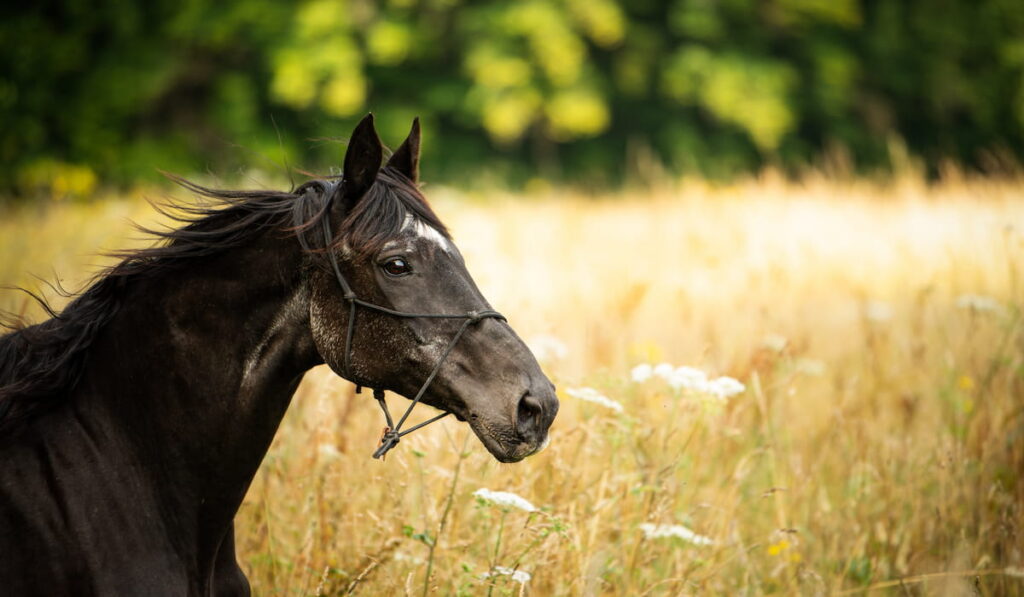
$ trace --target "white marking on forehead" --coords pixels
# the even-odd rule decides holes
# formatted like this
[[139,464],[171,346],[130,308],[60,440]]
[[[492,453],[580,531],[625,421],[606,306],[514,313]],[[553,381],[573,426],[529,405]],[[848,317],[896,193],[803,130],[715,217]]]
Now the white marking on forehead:
[[414,230],[417,236],[437,245],[446,252],[451,253],[453,248],[451,244],[437,229],[422,221],[416,218],[411,214],[407,214],[403,226],[403,230]]

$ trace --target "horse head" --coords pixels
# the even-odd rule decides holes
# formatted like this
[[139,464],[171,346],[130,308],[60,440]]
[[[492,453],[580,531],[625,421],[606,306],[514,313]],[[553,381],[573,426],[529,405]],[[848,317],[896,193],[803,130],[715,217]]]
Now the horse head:
[[516,462],[542,449],[559,406],[553,386],[528,348],[502,316],[493,311],[468,272],[462,254],[417,187],[421,132],[416,120],[409,135],[382,168],[383,148],[370,115],[362,120],[353,133],[345,156],[343,180],[332,190],[324,230],[324,244],[330,266],[317,268],[310,275],[310,326],[318,352],[335,372],[359,385],[392,391],[451,413],[468,423],[487,449],[501,462]]

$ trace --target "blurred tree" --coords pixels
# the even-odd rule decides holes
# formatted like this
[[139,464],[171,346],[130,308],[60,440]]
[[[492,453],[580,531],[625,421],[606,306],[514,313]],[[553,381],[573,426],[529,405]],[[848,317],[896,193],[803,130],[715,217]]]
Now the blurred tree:
[[130,1],[43,0],[5,8],[0,35],[5,58],[0,70],[0,188],[17,194],[88,195],[101,182],[122,184],[155,179],[155,170],[241,172],[247,168],[282,169],[285,162],[323,171],[337,166],[342,150],[334,141],[366,110],[377,112],[386,141],[398,142],[414,114],[427,126],[427,175],[465,183],[479,177],[516,182],[539,175],[611,185],[647,168],[637,160],[662,164],[672,171],[727,177],[769,164],[798,170],[838,147],[862,170],[893,165],[893,148],[906,148],[934,172],[945,160],[985,169],[1024,156],[1024,3],[1016,0],[542,0],[350,0]]

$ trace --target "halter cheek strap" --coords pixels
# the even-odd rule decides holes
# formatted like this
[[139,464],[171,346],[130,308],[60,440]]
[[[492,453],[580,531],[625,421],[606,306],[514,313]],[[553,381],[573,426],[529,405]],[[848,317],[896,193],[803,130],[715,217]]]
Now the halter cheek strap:
[[[384,390],[377,388],[373,388],[373,395],[384,413],[387,425],[379,446],[373,454],[374,459],[381,459],[399,443],[401,437],[447,416],[450,412],[446,411],[434,417],[403,431],[402,427],[415,407],[423,397],[453,349],[469,327],[489,318],[506,321],[504,316],[493,310],[473,311],[463,314],[412,313],[394,310],[359,299],[341,272],[335,253],[329,249],[332,242],[332,231],[328,215],[322,218],[323,225],[324,243],[332,270],[343,292],[343,299],[349,303],[349,316],[345,339],[342,371],[345,378],[354,380],[351,370],[351,353],[357,313],[357,306],[402,318],[455,319],[462,319],[463,323],[455,334],[423,383],[407,409],[398,422],[394,423],[384,399]],[[357,394],[363,385],[357,382]]]

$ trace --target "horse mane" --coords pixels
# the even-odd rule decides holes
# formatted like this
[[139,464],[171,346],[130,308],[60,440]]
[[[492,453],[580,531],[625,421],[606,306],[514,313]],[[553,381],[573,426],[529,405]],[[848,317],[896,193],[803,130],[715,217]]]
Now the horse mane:
[[81,376],[93,339],[118,312],[125,288],[134,281],[169,271],[196,258],[212,255],[242,245],[270,229],[295,235],[302,247],[315,263],[323,265],[325,253],[345,247],[362,256],[373,252],[400,233],[409,215],[431,226],[447,237],[448,233],[415,184],[397,170],[385,166],[363,198],[345,216],[329,243],[320,231],[334,201],[343,201],[343,180],[336,178],[311,180],[290,191],[242,190],[215,190],[169,174],[170,179],[188,191],[208,200],[203,206],[169,202],[154,208],[181,226],[166,230],[143,229],[157,241],[151,247],[113,253],[121,262],[99,271],[81,293],[59,292],[73,299],[59,314],[42,297],[27,291],[51,317],[33,326],[9,315],[0,325],[10,331],[0,338],[0,433],[62,401],[71,393]]

